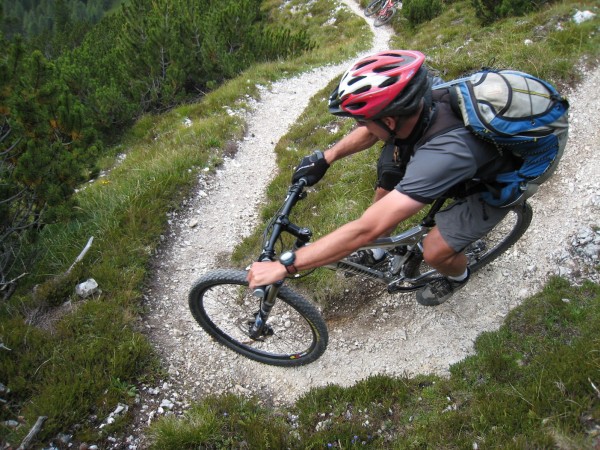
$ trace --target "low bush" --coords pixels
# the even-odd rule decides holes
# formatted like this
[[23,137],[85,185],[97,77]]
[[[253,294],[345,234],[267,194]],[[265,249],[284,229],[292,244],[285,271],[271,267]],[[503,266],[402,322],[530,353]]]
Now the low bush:
[[490,23],[500,18],[522,15],[539,9],[545,5],[553,2],[555,0],[542,0],[534,2],[525,0],[471,0],[477,16],[483,23]]
[[402,5],[402,15],[407,18],[410,24],[414,26],[431,20],[439,15],[442,10],[442,4],[441,0],[405,0]]

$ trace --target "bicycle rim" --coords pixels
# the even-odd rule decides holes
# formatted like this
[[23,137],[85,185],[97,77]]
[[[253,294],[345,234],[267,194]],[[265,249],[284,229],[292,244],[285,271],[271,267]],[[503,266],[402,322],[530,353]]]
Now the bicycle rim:
[[279,292],[278,300],[272,310],[268,322],[271,332],[258,339],[249,338],[249,330],[259,307],[259,301],[248,288],[245,271],[237,270],[217,270],[208,273],[197,281],[190,292],[189,299],[189,306],[194,317],[204,330],[218,342],[251,359],[267,364],[282,366],[296,366],[309,363],[317,359],[326,349],[328,338],[326,325],[317,309],[305,299],[284,285]]
[[374,22],[374,26],[378,27],[383,25],[387,23],[391,20],[394,15],[396,11],[395,8],[390,8],[385,11],[386,12],[379,13]]
[[465,251],[471,271],[475,272],[491,262],[501,255],[520,239],[530,225],[532,218],[532,210],[528,202],[522,205],[518,205],[510,209],[504,219],[499,223],[487,234],[484,237],[467,247]]

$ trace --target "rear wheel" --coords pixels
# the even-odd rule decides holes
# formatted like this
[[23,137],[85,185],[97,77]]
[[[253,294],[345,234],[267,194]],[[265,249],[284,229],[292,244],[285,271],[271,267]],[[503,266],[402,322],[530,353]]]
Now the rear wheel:
[[228,269],[219,269],[207,273],[197,280],[189,293],[189,306],[194,317],[201,327],[218,342],[247,357],[262,363],[280,366],[298,366],[312,362],[322,355],[328,344],[328,334],[326,324],[319,312],[310,302],[284,285],[280,290],[277,297],[277,301],[270,314],[265,331],[260,337],[250,337],[250,327],[254,324],[260,301],[250,292],[246,279],[247,271]]
[[530,225],[533,213],[530,205],[526,203],[511,207],[504,219],[499,223],[486,235],[482,238],[468,246],[465,252],[469,262],[468,263],[472,273],[477,271],[497,258],[520,239]]
[[[530,204],[527,203],[510,208],[505,218],[483,237],[468,246],[465,250],[471,272],[474,273],[497,258],[521,238],[531,223],[533,213]],[[437,272],[423,260],[423,255],[419,248],[414,248],[407,256],[402,268],[403,275],[410,279],[429,274],[434,277],[440,277]],[[400,249],[401,253],[405,251]]]

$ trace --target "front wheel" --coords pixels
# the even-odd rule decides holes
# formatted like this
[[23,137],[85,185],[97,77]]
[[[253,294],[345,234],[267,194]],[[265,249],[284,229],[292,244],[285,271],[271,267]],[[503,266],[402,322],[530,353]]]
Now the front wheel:
[[328,334],[326,325],[319,311],[304,298],[286,286],[282,286],[277,296],[277,301],[268,318],[269,332],[259,337],[251,338],[249,332],[259,308],[260,300],[252,295],[246,279],[247,271],[228,269],[219,269],[207,273],[197,280],[189,294],[189,307],[194,317],[203,329],[219,343],[249,358],[262,363],[279,366],[297,366],[307,364],[314,361],[324,353],[328,342]]
[[369,17],[378,12],[383,6],[385,2],[385,0],[372,0],[374,1],[370,2],[368,6],[366,7],[364,12],[366,17]]

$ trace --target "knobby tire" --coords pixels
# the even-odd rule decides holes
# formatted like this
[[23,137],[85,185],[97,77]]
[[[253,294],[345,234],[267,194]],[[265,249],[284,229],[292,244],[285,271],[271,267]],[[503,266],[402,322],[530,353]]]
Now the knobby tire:
[[391,7],[384,12],[380,12],[377,16],[374,21],[374,26],[378,27],[388,23],[396,13],[396,9],[395,7]]
[[259,299],[253,296],[246,280],[247,272],[242,270],[228,269],[218,269],[207,273],[197,280],[189,294],[189,306],[193,316],[202,328],[219,343],[244,356],[262,363],[279,366],[299,366],[313,362],[323,354],[327,346],[328,340],[327,326],[318,310],[307,300],[286,286],[282,286],[278,294],[277,301],[271,312],[268,322],[272,329],[272,333],[256,340],[249,337],[248,330],[259,308]]
[[383,6],[386,0],[374,0],[366,7],[364,12],[366,17],[369,17],[377,13]]
[[[490,263],[500,256],[519,240],[528,228],[531,222],[533,214],[531,207],[527,202],[523,204],[515,206],[510,209],[506,217],[485,236],[480,240],[475,242],[465,250],[471,271],[473,273]],[[482,241],[485,248],[482,250],[477,250]]]

